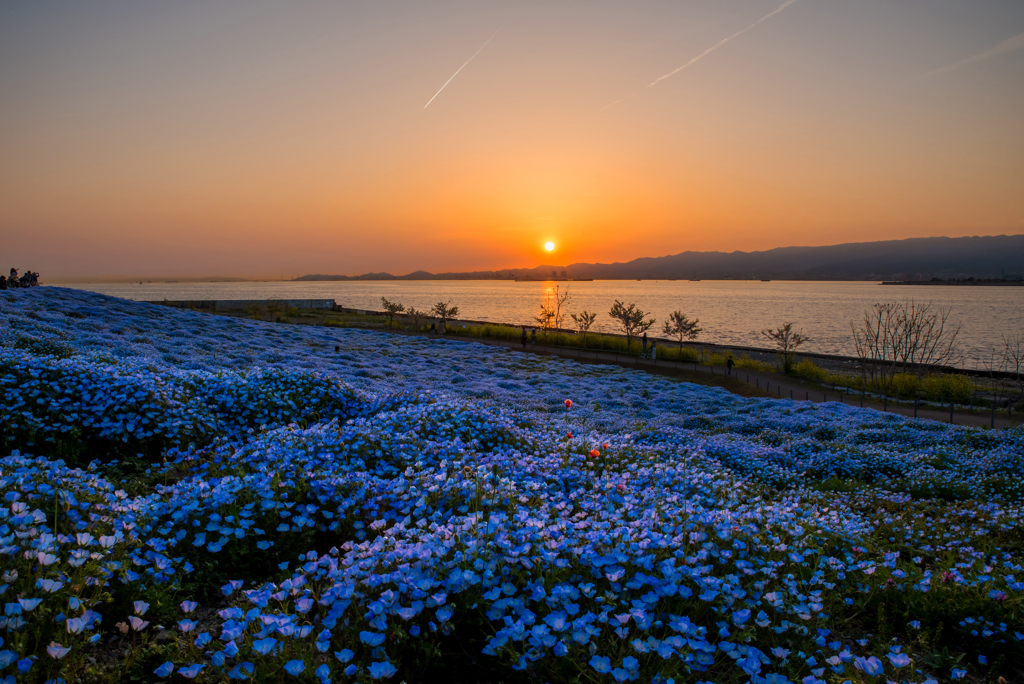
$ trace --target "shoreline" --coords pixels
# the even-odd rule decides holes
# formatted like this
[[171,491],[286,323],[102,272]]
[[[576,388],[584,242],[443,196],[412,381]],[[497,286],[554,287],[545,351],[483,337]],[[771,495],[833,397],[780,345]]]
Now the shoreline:
[[[145,302],[151,304],[221,313],[227,315],[248,313],[245,308],[252,304],[265,304],[274,301],[279,305],[287,304],[303,312],[328,311],[352,315],[387,318],[385,312],[339,306],[334,299],[312,300],[281,300],[170,300]],[[700,353],[707,352],[725,354],[747,354],[754,360],[765,363],[775,363],[780,352],[770,348],[708,342],[683,342],[682,347]],[[826,362],[815,364],[826,370],[846,373],[855,372],[862,362],[860,357],[820,352],[796,351],[794,357]],[[948,374],[959,374],[977,378],[1013,380],[1014,373],[945,366],[922,366],[910,363],[910,368]],[[454,330],[455,324],[479,327],[492,326],[521,329],[523,325],[471,319],[450,319],[449,329]],[[648,335],[648,339],[662,347],[678,348],[678,341],[654,335]],[[549,328],[545,332],[574,336],[579,334],[577,330],[565,328]],[[614,332],[589,333],[625,341],[626,335]],[[527,325],[526,329],[542,331],[540,327]],[[400,321],[405,318],[404,314],[399,314],[395,317]],[[584,352],[598,350],[583,347]],[[394,331],[394,327],[384,329]]]

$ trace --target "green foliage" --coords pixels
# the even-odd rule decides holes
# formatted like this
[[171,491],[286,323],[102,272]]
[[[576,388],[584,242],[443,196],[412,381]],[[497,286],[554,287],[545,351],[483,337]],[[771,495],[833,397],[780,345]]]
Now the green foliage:
[[576,325],[579,332],[583,335],[584,345],[589,331],[597,317],[598,313],[585,310],[577,314],[572,314],[570,315]]
[[669,316],[669,320],[665,321],[663,325],[663,332],[677,339],[680,351],[684,340],[694,340],[704,329],[699,326],[699,319],[689,320],[687,316],[680,311],[673,311]]
[[459,310],[457,306],[451,306],[450,299],[448,302],[440,301],[435,304],[431,309],[431,313],[440,320],[442,327],[444,327],[448,319],[457,317],[459,313]]
[[617,299],[609,311],[609,316],[617,322],[627,339],[627,349],[632,338],[644,333],[653,326],[656,321],[654,318],[646,319],[647,312],[637,308],[635,302],[626,305]]
[[761,335],[767,338],[778,348],[782,358],[784,372],[788,373],[792,371],[794,350],[810,339],[793,329],[793,323],[785,322],[777,329],[761,330]]
[[386,298],[382,296],[381,298],[382,306],[389,323],[389,327],[393,327],[395,315],[405,311],[405,306],[399,303],[390,301]]

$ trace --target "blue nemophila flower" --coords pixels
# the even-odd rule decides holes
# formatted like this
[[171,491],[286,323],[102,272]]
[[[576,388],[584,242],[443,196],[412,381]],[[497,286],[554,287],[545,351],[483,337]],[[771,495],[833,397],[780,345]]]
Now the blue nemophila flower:
[[350,661],[354,655],[353,651],[346,649],[341,650],[334,653],[337,659],[342,663],[346,663]]
[[50,642],[50,643],[46,650],[51,657],[58,660],[64,657],[71,649],[55,642]]
[[325,663],[319,666],[315,671],[315,675],[318,679],[321,684],[330,684],[331,680],[330,675],[330,667]]
[[910,663],[910,659],[907,654],[897,653],[891,653],[887,654],[890,661],[895,667],[902,668]]
[[[248,606],[222,609],[196,647],[228,642],[204,656],[213,666],[270,640],[260,664],[276,671],[290,658],[331,650],[330,629],[342,643],[360,630],[382,636],[401,619],[412,640],[436,630],[448,635],[465,613],[442,608],[450,599],[495,627],[484,653],[517,651],[516,668],[546,672],[552,659],[575,652],[605,653],[610,639],[655,668],[679,661],[693,671],[740,669],[752,673],[769,664],[754,646],[783,643],[816,656],[810,677],[839,674],[855,657],[821,631],[826,605],[853,605],[856,596],[878,590],[913,594],[977,588],[1000,611],[1024,586],[1010,575],[1021,559],[986,551],[992,535],[1019,532],[1020,519],[996,494],[957,503],[956,524],[939,523],[948,506],[925,493],[944,482],[982,493],[984,477],[1019,470],[1022,434],[934,424],[842,406],[754,400],[614,368],[587,369],[564,359],[518,359],[518,355],[363,331],[290,329],[125,303],[89,294],[56,290],[1,299],[0,338],[14,329],[59,331],[73,352],[63,359],[0,344],[0,382],[6,381],[0,419],[43,444],[74,432],[120,444],[165,443],[171,479],[136,497],[92,471],[19,454],[1,459],[0,493],[14,492],[0,508],[0,553],[32,564],[0,590],[21,611],[3,616],[10,631],[35,630],[44,617],[49,628],[99,639],[86,594],[67,602],[67,584],[100,587],[116,575],[141,593],[187,576],[193,559],[291,546],[302,534],[357,532],[339,549],[291,558],[268,583],[238,594],[243,584],[223,588]],[[1015,648],[1021,639],[998,618],[959,625],[971,638]],[[956,556],[955,566],[932,574],[922,558]],[[833,478],[855,484],[855,492],[823,491],[817,484]],[[227,671],[230,679],[261,677],[251,662]],[[608,659],[606,674],[627,679],[634,673],[624,658],[616,669]],[[71,617],[23,605],[36,595]],[[357,665],[349,651],[346,676],[365,672],[372,654]],[[883,652],[875,637],[863,635],[863,653]],[[577,435],[581,453],[565,452],[567,431]],[[729,643],[729,630],[742,625],[744,642]],[[693,620],[671,614],[673,604],[687,606]],[[581,451],[607,441],[596,460]],[[565,395],[577,400],[571,413],[559,409]],[[922,556],[900,559],[897,549],[909,547]],[[91,307],[83,320],[62,313]],[[781,664],[790,652],[777,648],[771,658]]]
[[31,599],[18,599],[18,602],[25,613],[30,612],[34,609],[41,603],[42,603],[42,599],[38,598]]
[[605,674],[611,672],[611,664],[609,658],[595,655],[591,657],[589,664],[599,673]]
[[189,679],[194,679],[199,673],[199,672],[204,666],[203,664],[193,663],[187,667],[179,669],[179,674]]
[[361,631],[359,635],[361,642],[370,646],[378,646],[383,643],[385,639],[385,635],[380,633],[364,631]]
[[732,617],[733,622],[737,625],[741,625],[748,621],[751,615],[751,611],[747,609],[741,609],[733,612]]
[[269,654],[274,648],[278,644],[277,640],[271,637],[266,637],[266,638],[254,641],[252,645],[253,650],[259,654],[265,656]]
[[394,675],[397,670],[390,662],[385,661],[383,662],[374,662],[370,664],[369,669],[370,676],[375,679],[384,679],[389,678]]
[[875,676],[881,674],[883,667],[883,663],[877,658],[872,656],[867,658],[859,657],[855,658],[854,663],[855,667],[870,676]]
[[166,678],[173,672],[174,668],[174,664],[168,661],[158,667],[154,670],[154,674],[161,678]]
[[305,662],[302,660],[292,660],[284,665],[285,672],[295,677],[305,670]]
[[247,661],[240,663],[228,673],[229,679],[236,680],[244,680],[249,678],[255,670],[255,667],[253,663]]

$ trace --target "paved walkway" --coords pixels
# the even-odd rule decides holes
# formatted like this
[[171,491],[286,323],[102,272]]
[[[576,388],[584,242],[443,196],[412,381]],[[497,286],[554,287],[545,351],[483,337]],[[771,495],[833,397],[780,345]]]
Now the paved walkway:
[[[921,408],[905,401],[898,403],[860,395],[818,389],[812,390],[783,375],[734,368],[731,375],[738,380],[752,385],[780,398],[818,402],[837,401],[850,405],[903,415],[962,425],[1008,427],[1020,421],[1002,416],[992,416],[989,410],[980,408],[975,412],[940,410]],[[539,344],[535,346],[528,343],[524,349],[519,340],[511,341],[489,338],[459,337],[454,327],[449,329],[447,338],[509,348],[519,351],[552,355],[592,362],[612,364],[641,370],[666,369],[722,375],[727,375],[727,368],[674,361],[641,359],[636,356],[607,351],[585,350],[568,347],[551,347]]]

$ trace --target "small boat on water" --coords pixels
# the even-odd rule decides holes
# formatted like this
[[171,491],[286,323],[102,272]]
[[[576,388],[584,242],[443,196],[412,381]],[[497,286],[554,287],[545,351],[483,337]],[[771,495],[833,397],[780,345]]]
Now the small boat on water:
[[761,279],[761,282],[771,282],[771,280],[769,279]]
[[691,282],[700,282],[701,280],[702,279],[698,279],[692,278],[688,280]]

